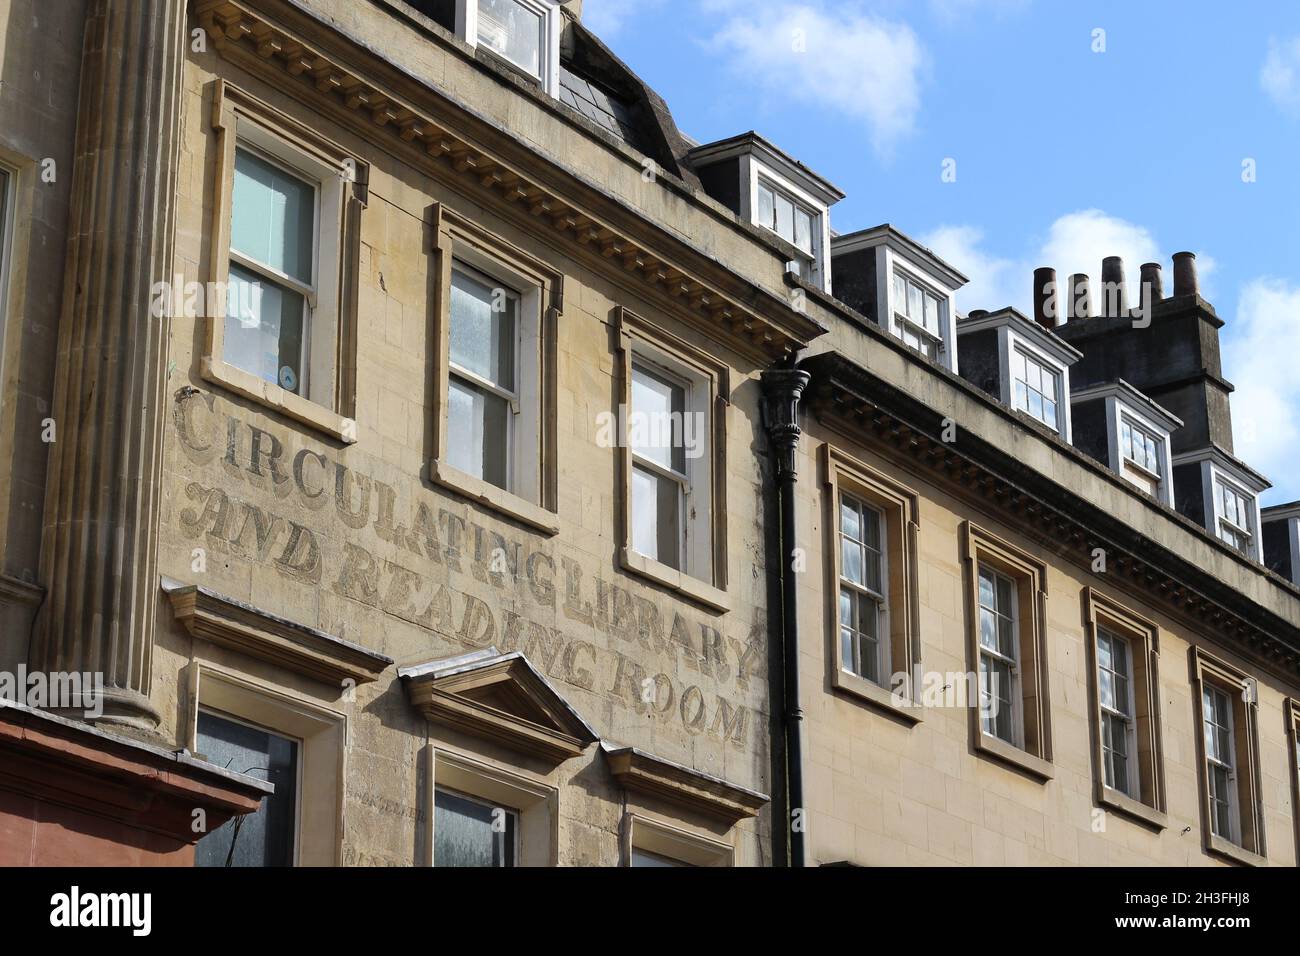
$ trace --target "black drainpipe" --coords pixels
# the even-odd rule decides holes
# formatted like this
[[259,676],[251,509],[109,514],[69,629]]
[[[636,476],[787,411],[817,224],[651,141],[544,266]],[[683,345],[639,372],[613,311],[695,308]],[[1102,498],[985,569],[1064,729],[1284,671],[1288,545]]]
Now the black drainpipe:
[[[782,702],[786,785],[785,820],[789,866],[802,867],[805,863],[805,834],[807,823],[803,794],[802,750],[803,713],[799,695],[799,653],[797,607],[797,577],[792,566],[797,545],[795,487],[796,483],[795,456],[801,433],[798,415],[799,400],[810,379],[808,372],[791,367],[770,369],[762,373],[764,423],[770,439],[775,462],[780,520],[778,551],[776,555],[780,580],[780,626],[783,696]],[[795,820],[796,811],[799,815],[798,826]]]

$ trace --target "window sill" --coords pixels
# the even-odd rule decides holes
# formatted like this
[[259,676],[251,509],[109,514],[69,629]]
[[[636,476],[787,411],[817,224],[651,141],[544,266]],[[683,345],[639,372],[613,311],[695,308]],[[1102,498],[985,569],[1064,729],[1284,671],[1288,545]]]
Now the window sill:
[[1054,769],[1051,763],[1024,750],[980,730],[977,736],[975,745],[977,750],[1026,773],[1043,782],[1053,779]]
[[922,721],[922,708],[914,701],[905,698],[901,704],[897,701],[893,692],[865,678],[836,666],[832,685],[837,689],[858,698],[892,716],[914,725]]
[[1101,805],[1157,831],[1167,828],[1166,814],[1140,801],[1103,784],[1099,788],[1097,802]]
[[467,474],[445,463],[435,459],[430,461],[428,472],[429,480],[456,493],[548,536],[558,535],[560,529],[557,515],[550,511],[496,486]]
[[1215,854],[1242,865],[1256,867],[1262,867],[1267,865],[1267,859],[1262,856],[1215,835],[1211,834],[1208,839],[1205,849],[1211,854]]
[[203,357],[201,364],[201,374],[203,379],[221,386],[229,391],[260,403],[347,445],[353,444],[357,441],[355,422],[299,395],[289,392],[250,373],[217,359]]
[[624,545],[620,550],[620,566],[625,570],[653,581],[713,610],[724,613],[731,609],[728,596],[725,592],[642,554]]

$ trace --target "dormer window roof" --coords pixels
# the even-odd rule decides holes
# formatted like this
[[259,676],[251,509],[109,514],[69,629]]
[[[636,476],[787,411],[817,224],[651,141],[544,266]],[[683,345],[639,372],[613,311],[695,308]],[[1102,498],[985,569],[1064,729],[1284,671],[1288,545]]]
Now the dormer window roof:
[[695,147],[687,157],[709,195],[734,211],[742,220],[761,227],[781,240],[780,247],[789,254],[788,267],[809,283],[828,292],[830,288],[830,207],[844,197],[843,191],[753,131],[726,140]]
[[1170,435],[1184,423],[1125,381],[1118,380],[1071,393],[1073,444],[1109,467],[1132,485],[1173,508]]
[[1219,539],[1251,560],[1263,562],[1263,549],[1261,541],[1261,516],[1258,500],[1260,494],[1272,486],[1270,481],[1216,445],[1201,450],[1175,455],[1173,462],[1178,510],[1199,521]]
[[974,312],[957,323],[960,375],[1070,443],[1072,432],[1069,377],[1070,369],[1083,355],[1049,330],[1033,322],[1012,307],[994,313]]
[[560,37],[562,25],[559,0],[456,0],[456,32],[461,39],[473,46],[485,48],[538,81],[546,92],[554,96],[559,96]]
[[955,292],[968,282],[965,276],[924,247],[890,225],[886,224],[838,237],[832,239],[833,279],[837,298],[866,315],[915,350],[952,371],[957,371]]

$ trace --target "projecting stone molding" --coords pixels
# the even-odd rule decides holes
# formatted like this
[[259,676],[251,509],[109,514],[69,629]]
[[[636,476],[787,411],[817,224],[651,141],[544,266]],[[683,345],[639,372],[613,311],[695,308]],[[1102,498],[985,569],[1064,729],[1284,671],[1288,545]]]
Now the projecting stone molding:
[[340,687],[348,679],[357,684],[372,682],[394,661],[389,657],[333,635],[282,618],[196,585],[186,585],[164,578],[161,584],[172,605],[176,617],[191,635]]

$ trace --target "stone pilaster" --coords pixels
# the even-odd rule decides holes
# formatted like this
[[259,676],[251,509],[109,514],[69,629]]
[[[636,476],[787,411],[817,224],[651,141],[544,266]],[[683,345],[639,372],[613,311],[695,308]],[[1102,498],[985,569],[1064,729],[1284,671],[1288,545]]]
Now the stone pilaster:
[[182,82],[186,35],[185,0],[90,0],[83,46],[66,282],[60,325],[55,401],[56,441],[52,447],[43,536],[42,577],[49,594],[32,663],[33,668],[102,672],[105,686],[104,721],[154,727],[159,719],[149,700],[154,619],[158,601],[157,548],[167,321],[150,316],[151,287],[171,273]]

